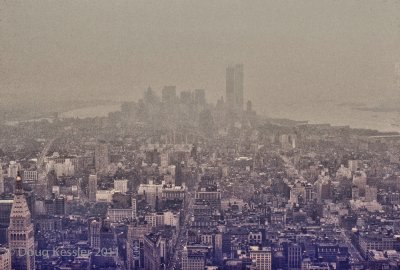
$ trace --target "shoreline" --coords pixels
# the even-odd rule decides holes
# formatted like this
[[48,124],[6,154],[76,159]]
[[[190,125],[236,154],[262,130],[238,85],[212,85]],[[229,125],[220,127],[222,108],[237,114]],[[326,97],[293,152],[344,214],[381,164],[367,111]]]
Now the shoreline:
[[[93,119],[97,117],[107,117],[109,113],[121,111],[122,102],[100,100],[98,101],[91,101],[92,105],[86,106],[82,104],[73,107],[76,107],[70,110],[66,109],[58,112],[45,113],[41,116],[28,119],[8,120],[0,124],[10,126],[26,122],[34,122],[46,120],[50,122],[57,118],[60,119],[69,119],[73,118],[86,119]],[[280,117],[268,116],[264,114],[259,115],[261,122],[269,122],[273,124],[291,127],[302,125],[319,126],[328,126],[331,128],[347,128],[353,130],[374,132],[381,134],[400,134],[399,129],[394,128],[391,130],[375,128],[354,126],[350,124],[338,124],[333,122],[325,121],[311,120],[297,119],[286,117]],[[376,119],[377,123],[380,119]]]

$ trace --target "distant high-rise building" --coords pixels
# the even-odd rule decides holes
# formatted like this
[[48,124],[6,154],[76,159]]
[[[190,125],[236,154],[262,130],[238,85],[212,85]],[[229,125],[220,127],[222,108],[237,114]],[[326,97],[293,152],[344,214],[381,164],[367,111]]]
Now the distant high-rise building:
[[182,91],[180,94],[180,99],[181,103],[188,105],[191,105],[192,101],[193,103],[192,92],[190,91]]
[[228,111],[232,111],[234,109],[235,99],[235,87],[234,83],[235,75],[235,68],[231,66],[228,66],[226,69],[226,103]]
[[252,102],[249,100],[248,99],[246,106],[246,110],[247,112],[251,112],[252,110]]
[[194,92],[194,100],[196,105],[204,106],[206,103],[206,99],[205,90],[203,89],[195,89]]
[[18,172],[16,179],[14,201],[13,203],[10,216],[10,225],[8,229],[8,242],[12,256],[12,268],[22,270],[34,270],[35,268],[34,232],[34,227],[31,221],[31,214],[27,202],[23,193],[22,183],[22,179]]
[[11,270],[11,254],[9,249],[2,247],[0,247],[0,269],[5,270]]
[[397,90],[400,90],[400,62],[397,62],[395,65],[395,78],[396,82]]
[[109,163],[109,148],[108,144],[105,141],[101,141],[96,145],[95,150],[95,166],[96,172],[100,173],[104,173],[108,171],[107,170]]
[[89,201],[92,202],[96,202],[97,184],[97,176],[95,175],[90,175],[89,177],[89,181],[88,185],[89,189]]
[[238,64],[234,66],[228,66],[226,70],[226,98],[228,113],[229,111],[236,112],[240,112],[243,110],[244,100],[243,74],[243,64]]
[[157,96],[151,88],[152,87],[148,87],[144,94],[144,102],[147,104],[155,104],[159,101]]
[[162,102],[168,104],[174,104],[177,98],[176,90],[176,86],[165,86],[162,90]]

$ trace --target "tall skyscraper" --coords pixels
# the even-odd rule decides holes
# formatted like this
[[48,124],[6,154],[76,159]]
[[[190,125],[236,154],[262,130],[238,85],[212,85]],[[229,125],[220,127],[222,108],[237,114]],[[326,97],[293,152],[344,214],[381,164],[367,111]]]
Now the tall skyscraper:
[[395,63],[395,77],[397,90],[400,90],[400,62],[396,62],[398,63]]
[[228,112],[232,113],[233,112],[239,112],[239,113],[243,110],[244,100],[243,74],[243,64],[238,64],[234,66],[228,66],[226,70],[226,99]]
[[109,163],[109,147],[106,141],[99,141],[95,149],[95,168],[97,173],[103,174],[107,172],[107,170]]
[[88,188],[89,186],[89,201],[92,202],[96,202],[97,184],[97,176],[95,175],[89,175]]
[[234,107],[235,99],[234,95],[235,87],[234,83],[235,73],[235,68],[231,66],[228,66],[226,69],[226,107],[228,111],[232,111]]
[[34,232],[34,227],[31,221],[31,216],[26,199],[23,193],[22,183],[22,179],[18,172],[15,183],[15,194],[10,216],[10,224],[8,230],[8,242],[12,256],[12,268],[22,270],[34,270],[35,268]]

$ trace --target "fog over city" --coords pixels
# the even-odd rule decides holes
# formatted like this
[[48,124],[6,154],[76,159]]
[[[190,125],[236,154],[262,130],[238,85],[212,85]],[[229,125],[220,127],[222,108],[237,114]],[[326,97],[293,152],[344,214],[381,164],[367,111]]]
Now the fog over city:
[[[164,85],[176,85],[178,92],[190,89],[205,88],[210,102],[214,102],[225,93],[225,67],[232,63],[243,63],[245,72],[244,87],[245,99],[253,100],[254,106],[260,113],[270,116],[294,118],[307,120],[341,122],[326,116],[314,117],[309,111],[315,112],[327,108],[322,104],[333,103],[349,106],[358,105],[373,107],[385,105],[393,107],[399,99],[399,89],[396,85],[395,63],[400,62],[400,1],[231,1],[11,1],[1,0],[0,5],[0,82],[0,107],[16,103],[36,108],[56,102],[101,99],[116,101],[137,100],[149,85],[158,93]],[[342,109],[337,106],[332,106],[329,116]]]
[[81,0],[49,1],[0,0],[0,270],[400,270],[400,0],[242,0],[125,0]]

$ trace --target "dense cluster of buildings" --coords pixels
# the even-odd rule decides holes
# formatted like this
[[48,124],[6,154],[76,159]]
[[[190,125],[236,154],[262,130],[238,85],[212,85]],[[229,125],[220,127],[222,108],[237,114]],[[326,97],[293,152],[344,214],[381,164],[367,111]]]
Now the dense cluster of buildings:
[[150,88],[145,91],[143,99],[123,104],[119,112],[92,119],[55,119],[51,121],[25,122],[0,129],[0,269],[50,270],[107,269],[260,270],[399,269],[400,263],[400,138],[398,134],[385,134],[381,132],[266,118],[256,115],[249,101],[244,109],[243,65],[234,65],[226,69],[226,96],[213,105],[207,102],[205,90],[183,91],[178,95],[174,86],[164,86],[160,97]]

